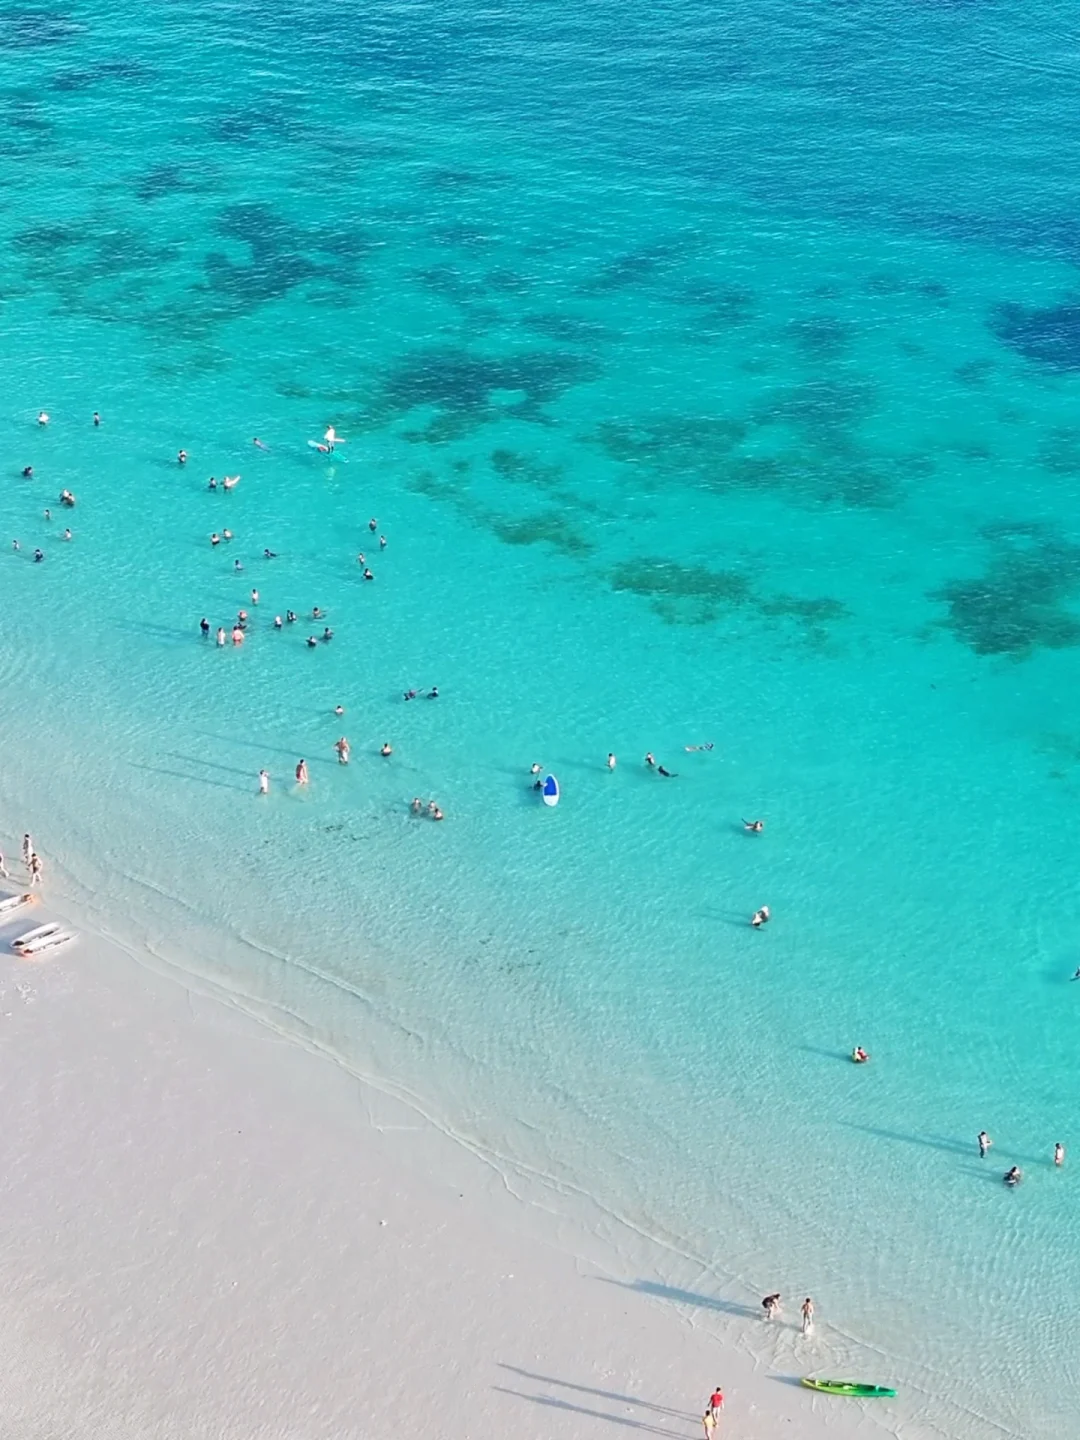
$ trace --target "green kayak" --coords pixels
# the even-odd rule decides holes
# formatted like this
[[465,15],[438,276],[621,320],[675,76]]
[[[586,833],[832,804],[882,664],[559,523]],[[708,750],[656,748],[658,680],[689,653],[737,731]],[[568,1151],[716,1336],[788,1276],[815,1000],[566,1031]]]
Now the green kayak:
[[835,1380],[820,1380],[803,1376],[802,1385],[819,1392],[861,1398],[875,1398],[894,1397],[896,1393],[895,1389],[877,1385]]

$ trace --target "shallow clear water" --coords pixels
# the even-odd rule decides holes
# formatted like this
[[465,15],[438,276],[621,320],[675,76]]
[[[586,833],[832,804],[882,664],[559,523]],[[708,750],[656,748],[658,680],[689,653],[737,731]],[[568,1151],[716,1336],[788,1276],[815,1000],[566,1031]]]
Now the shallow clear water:
[[[1080,734],[1072,708],[1080,640],[1080,303],[1076,298],[1080,44],[1061,4],[744,5],[726,18],[692,0],[661,6],[458,11],[439,5],[381,5],[353,18],[319,6],[151,6],[121,17],[99,4],[0,13],[0,338],[6,383],[0,431],[0,557],[0,798],[7,847],[28,824],[73,904],[396,1090],[505,1170],[511,1184],[617,1244],[626,1281],[697,1296],[718,1328],[768,1289],[815,1294],[822,1324],[816,1343],[752,1335],[782,1369],[844,1369],[902,1384],[912,1434],[1063,1434],[1080,1398],[1073,1339],[1080,1289],[1074,1178],[1048,1161],[1075,1114]],[[242,651],[202,643],[197,620],[227,623],[255,585],[261,600]],[[335,639],[308,651],[309,621],[273,633],[272,614],[325,607]],[[532,760],[560,775],[563,804],[544,812],[528,788]],[[330,462],[307,447],[329,422],[349,439]],[[446,824],[411,818],[411,796],[438,797]],[[209,493],[206,477],[240,471],[236,491]],[[644,770],[647,749],[679,774],[669,782]],[[1029,1177],[1014,1195],[999,1180],[1015,1160]],[[997,1148],[980,1166],[973,1137],[985,1125]],[[355,747],[346,771],[331,748],[343,730]],[[435,684],[441,698],[403,703],[403,690]],[[313,772],[308,792],[290,784],[301,754]],[[745,920],[764,902],[775,919],[759,934]],[[856,1041],[874,1052],[865,1071],[844,1058]]]

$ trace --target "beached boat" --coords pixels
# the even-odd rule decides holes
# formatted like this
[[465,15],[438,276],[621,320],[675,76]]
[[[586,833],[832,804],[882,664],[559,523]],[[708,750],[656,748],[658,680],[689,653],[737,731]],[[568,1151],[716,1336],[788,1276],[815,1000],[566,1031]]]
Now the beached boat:
[[69,943],[75,938],[74,932],[66,931],[58,927],[56,930],[22,946],[17,952],[22,958],[36,957],[42,953]]
[[4,898],[0,903],[0,918],[11,916],[25,905],[36,902],[37,896],[31,892],[27,892]]
[[895,1389],[878,1385],[847,1381],[814,1379],[810,1377],[803,1377],[801,1382],[803,1386],[824,1393],[860,1398],[881,1398],[894,1397],[896,1393]]
[[11,949],[17,952],[22,952],[27,946],[36,944],[40,940],[44,939],[62,930],[60,922],[50,922],[39,926],[11,940]]

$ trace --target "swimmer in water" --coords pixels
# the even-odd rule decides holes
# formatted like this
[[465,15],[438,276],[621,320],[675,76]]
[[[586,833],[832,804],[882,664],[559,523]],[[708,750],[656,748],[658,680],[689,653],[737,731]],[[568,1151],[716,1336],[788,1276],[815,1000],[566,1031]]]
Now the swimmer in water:
[[270,777],[268,772],[263,768],[259,773],[259,793],[266,796],[269,792]]
[[749,820],[743,819],[742,823],[746,831],[756,833],[761,833],[764,828],[764,821],[759,819],[755,820]]
[[295,623],[297,620],[297,614],[291,610],[287,610],[286,615],[286,619],[287,623]]
[[33,478],[33,467],[29,465],[23,468],[22,473],[24,478]]
[[207,618],[203,617],[200,621],[200,629],[201,633],[204,637],[208,637],[210,632],[210,625]]
[[329,627],[325,627],[322,638],[323,642],[326,643],[333,639],[333,630]]
[[244,642],[245,636],[243,628],[238,624],[233,628],[231,638],[234,646],[241,646]]
[[222,538],[226,541],[231,542],[234,537],[232,531],[226,528],[222,532]]
[[1003,1181],[1006,1186],[1010,1188],[1014,1188],[1020,1184],[1023,1178],[1023,1173],[1020,1167],[1014,1165],[1003,1177]]
[[269,559],[273,558],[277,558],[276,553],[267,548],[264,548],[264,558]]
[[243,565],[241,560],[238,558],[234,560],[234,572],[238,573],[243,571]]
[[860,1046],[855,1046],[852,1052],[852,1061],[857,1064],[866,1064],[869,1060],[869,1054]]
[[1061,1142],[1057,1142],[1054,1147],[1053,1158],[1053,1162],[1056,1167],[1062,1167],[1065,1157],[1065,1148]]
[[256,436],[253,439],[253,445],[262,451],[267,452],[268,448],[260,438]]
[[325,618],[324,613],[318,605],[314,605],[312,611],[312,619],[316,619]]
[[380,755],[385,758],[392,756],[392,748],[389,742],[384,742],[380,750]]
[[101,418],[99,412],[95,411],[93,414],[93,423],[94,427],[99,427],[101,423]]
[[277,630],[281,630],[283,626],[282,616],[276,615],[273,622],[273,627]]
[[74,495],[69,489],[62,490],[59,498],[61,503],[68,508],[74,508],[76,503]]
[[334,712],[336,716],[340,716],[344,715],[345,711],[342,705],[339,704],[334,707]]
[[606,764],[609,772],[614,772],[617,764],[616,756],[612,753],[608,753]]
[[369,520],[369,531],[373,533],[377,530],[377,520],[373,518]]
[[[12,547],[13,551],[18,552],[20,549],[20,543],[17,539],[13,539],[12,543]],[[1080,978],[1080,977],[1073,977],[1076,978]]]
[[227,491],[231,490],[239,483],[241,476],[237,475],[232,477],[226,476],[222,478],[222,488]]
[[362,577],[364,581],[371,581],[375,578],[372,572],[368,568],[364,568]]
[[339,763],[346,766],[349,763],[350,755],[350,746],[346,737],[343,736],[336,742],[334,747],[338,755]]
[[37,419],[37,423],[41,426],[45,426],[49,423],[50,417],[46,411],[39,412]]
[[414,797],[410,805],[410,810],[413,815],[419,815],[422,811],[423,807],[423,803],[420,797]]
[[414,698],[417,698],[418,693],[415,689],[411,689],[403,693],[404,700],[409,701]]
[[221,542],[221,536],[215,532],[210,536],[210,542],[212,547],[217,547]]
[[751,919],[750,924],[752,928],[760,928],[769,921],[771,917],[768,906],[762,906],[756,911]]
[[317,648],[318,642],[317,638],[310,634],[306,641],[308,648]]
[[530,767],[530,774],[535,777],[539,775],[542,768],[539,763],[534,762]]
[[380,535],[379,540],[380,550],[384,550],[387,546],[388,542],[385,535]]
[[237,623],[240,628],[246,628],[248,620],[248,612],[243,609],[238,610]]
[[43,552],[40,548],[36,548],[34,554],[34,563],[41,563],[45,557]]
[[677,772],[669,772],[662,764],[657,767],[658,774],[666,778],[677,778]]
[[309,782],[308,768],[304,759],[301,759],[298,763],[295,770],[295,776],[297,784],[306,786]]
[[441,808],[436,804],[431,812],[431,818],[436,821],[441,821],[445,818]]
[[185,449],[180,449],[177,454],[177,459],[179,464],[182,465],[186,464],[188,457],[188,453]]
[[253,588],[251,591],[251,602],[254,606],[259,604],[259,592],[257,588]]
[[218,627],[216,634],[216,643],[218,647],[223,647],[226,642],[226,632],[224,627]]
[[651,752],[646,754],[644,762],[649,769],[655,768],[656,764],[655,758]]
[[439,698],[438,686],[433,686],[426,696],[429,700]]
[[211,476],[208,483],[208,490],[215,491],[218,487],[218,483],[215,477]]
[[46,521],[51,521],[51,510],[48,508],[46,508],[43,513],[44,517]]
[[684,746],[684,750],[688,753],[693,753],[703,751],[711,751],[714,747],[714,742],[705,742],[707,743],[696,745],[690,745]]
[[360,552],[357,556],[357,563],[363,567],[366,563],[366,558],[363,552]]

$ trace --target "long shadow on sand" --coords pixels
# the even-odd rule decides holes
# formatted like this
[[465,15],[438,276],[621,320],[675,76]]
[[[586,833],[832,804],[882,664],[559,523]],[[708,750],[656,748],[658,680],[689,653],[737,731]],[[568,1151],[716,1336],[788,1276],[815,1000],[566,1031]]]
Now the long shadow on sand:
[[673,1432],[668,1428],[578,1405],[553,1397],[531,1394],[500,1386],[492,1386],[497,1393],[513,1396],[550,1409],[571,1412],[646,1433],[670,1437]]
[[703,1308],[743,1317],[760,1318],[760,1309],[738,1302],[725,1300],[714,1296],[708,1296],[645,1280],[626,1282],[599,1275],[598,1280],[648,1296],[698,1308]]
[[537,1373],[503,1362],[499,1362],[500,1367],[523,1379],[556,1386],[601,1399],[623,1404],[631,1405],[670,1417],[694,1420],[698,1417],[688,1412],[648,1402],[637,1397],[586,1386]]

